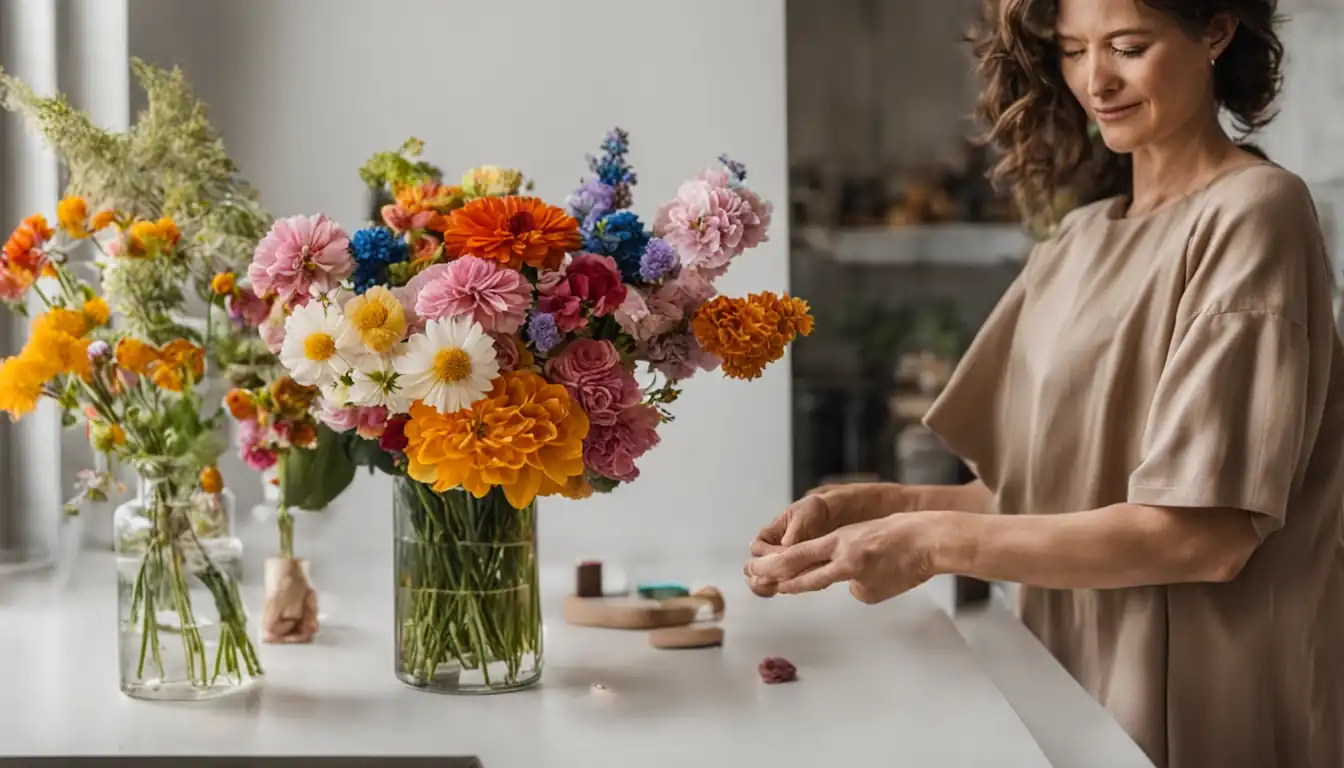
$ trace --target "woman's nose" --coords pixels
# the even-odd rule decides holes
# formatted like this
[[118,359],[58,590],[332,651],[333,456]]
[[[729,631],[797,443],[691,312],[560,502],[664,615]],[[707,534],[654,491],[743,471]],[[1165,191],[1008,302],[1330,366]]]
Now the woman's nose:
[[1115,92],[1119,86],[1119,77],[1109,56],[1094,54],[1089,57],[1088,90],[1089,95],[1095,99],[1100,99]]

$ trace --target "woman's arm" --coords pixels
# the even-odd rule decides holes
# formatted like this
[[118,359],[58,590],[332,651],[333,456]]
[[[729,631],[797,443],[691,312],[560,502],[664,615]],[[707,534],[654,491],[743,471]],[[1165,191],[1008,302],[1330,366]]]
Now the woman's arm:
[[952,510],[960,512],[982,514],[991,512],[994,495],[980,479],[960,485],[922,485],[906,486],[910,491],[913,504],[911,508],[903,511],[937,510]]
[[1258,545],[1259,538],[1252,523],[1252,514],[1241,510],[1173,508],[1122,503],[1083,512],[1049,515],[983,515],[952,511],[927,513],[929,563],[933,572],[963,575],[990,581],[1010,581],[1039,587],[1060,589],[1081,588],[1104,589],[1191,582],[1226,582],[1236,577]]

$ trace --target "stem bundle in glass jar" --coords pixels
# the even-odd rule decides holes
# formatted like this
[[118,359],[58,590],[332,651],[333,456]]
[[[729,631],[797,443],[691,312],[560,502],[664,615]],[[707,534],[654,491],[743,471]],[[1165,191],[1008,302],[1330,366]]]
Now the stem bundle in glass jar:
[[535,502],[516,510],[498,488],[479,500],[461,489],[438,493],[413,479],[397,478],[395,499],[398,677],[417,688],[446,688],[458,692],[484,692],[524,687],[536,681],[542,670],[541,614],[535,541]]

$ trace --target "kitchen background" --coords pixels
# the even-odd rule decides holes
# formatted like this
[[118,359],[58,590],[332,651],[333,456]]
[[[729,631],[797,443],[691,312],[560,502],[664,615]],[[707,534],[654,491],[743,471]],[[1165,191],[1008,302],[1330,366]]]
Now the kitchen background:
[[[793,347],[794,494],[828,479],[872,477],[920,482],[956,482],[967,475],[917,423],[961,352],[1019,269],[1033,239],[1015,220],[1010,206],[983,181],[988,159],[967,141],[979,128],[969,119],[977,87],[967,46],[960,41],[980,6],[979,0],[789,0],[786,5],[792,287],[812,302],[820,322],[816,333]],[[1253,142],[1311,184],[1336,264],[1344,260],[1344,231],[1336,224],[1344,214],[1344,5],[1339,0],[1283,0],[1284,38],[1289,60],[1280,118]]]

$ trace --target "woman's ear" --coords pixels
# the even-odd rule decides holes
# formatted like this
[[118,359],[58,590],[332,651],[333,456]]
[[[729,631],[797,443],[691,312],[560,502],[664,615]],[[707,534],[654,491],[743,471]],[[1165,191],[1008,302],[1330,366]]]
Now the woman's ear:
[[1214,16],[1206,29],[1205,40],[1209,47],[1209,61],[1214,61],[1219,58],[1230,44],[1238,27],[1239,23],[1234,15],[1227,13],[1219,13]]

